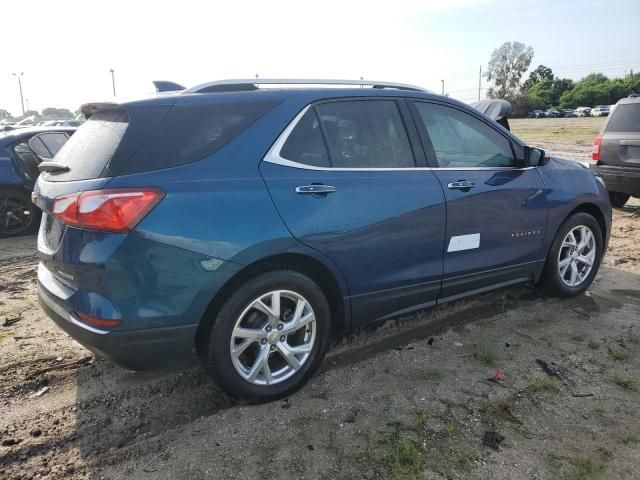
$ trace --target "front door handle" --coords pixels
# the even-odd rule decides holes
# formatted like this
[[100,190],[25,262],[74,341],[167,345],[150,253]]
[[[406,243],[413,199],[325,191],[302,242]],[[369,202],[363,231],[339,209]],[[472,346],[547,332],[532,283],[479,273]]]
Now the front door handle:
[[455,190],[468,191],[473,188],[475,187],[475,183],[465,180],[458,180],[460,181],[452,182],[448,183],[447,187],[450,189]]
[[336,188],[333,186],[321,184],[314,184],[310,185],[299,186],[295,187],[295,193],[300,194],[324,195],[335,192]]

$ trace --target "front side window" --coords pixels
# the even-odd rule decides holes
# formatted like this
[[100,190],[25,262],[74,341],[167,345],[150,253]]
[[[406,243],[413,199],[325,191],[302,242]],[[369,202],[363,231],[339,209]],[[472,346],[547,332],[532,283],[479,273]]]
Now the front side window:
[[511,167],[515,164],[510,143],[507,139],[495,130],[480,120],[455,108],[430,103],[416,102],[415,106],[432,143],[439,167],[448,168],[493,167]]
[[344,101],[320,104],[316,108],[320,119],[326,142],[332,167],[337,168],[407,168],[415,166],[413,155],[401,116],[395,100],[366,100],[364,101]]

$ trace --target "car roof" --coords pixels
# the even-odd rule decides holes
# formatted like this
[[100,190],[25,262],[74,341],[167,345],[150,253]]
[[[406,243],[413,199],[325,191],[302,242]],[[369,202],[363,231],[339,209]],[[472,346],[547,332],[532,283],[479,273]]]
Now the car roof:
[[39,133],[52,132],[64,132],[71,133],[76,131],[78,127],[61,126],[57,127],[53,126],[36,126],[32,127],[27,127],[10,130],[4,132],[0,132],[0,144],[5,145]]
[[619,100],[617,104],[631,104],[640,103],[640,96],[636,97],[626,97]]

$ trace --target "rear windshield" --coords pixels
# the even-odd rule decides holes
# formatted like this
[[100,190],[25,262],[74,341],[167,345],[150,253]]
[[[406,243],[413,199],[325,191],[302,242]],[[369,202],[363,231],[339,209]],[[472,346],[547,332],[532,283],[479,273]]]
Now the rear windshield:
[[233,101],[229,100],[209,104],[197,103],[184,105],[143,107],[128,107],[128,115],[123,109],[97,112],[81,126],[55,157],[55,161],[68,166],[70,171],[58,173],[47,173],[46,179],[52,181],[68,181],[136,173],[178,166],[197,161],[213,153],[235,137],[278,103],[272,100]]
[[104,168],[113,155],[127,129],[128,121],[126,113],[122,110],[106,110],[97,112],[86,121],[64,145],[54,157],[54,161],[69,167],[69,171],[57,173],[53,172],[45,174],[47,179],[53,181],[66,181],[87,179],[99,177]]
[[640,133],[640,103],[632,103],[630,104],[620,104],[615,107],[606,128],[606,132],[610,132],[614,133],[619,132],[629,132]]

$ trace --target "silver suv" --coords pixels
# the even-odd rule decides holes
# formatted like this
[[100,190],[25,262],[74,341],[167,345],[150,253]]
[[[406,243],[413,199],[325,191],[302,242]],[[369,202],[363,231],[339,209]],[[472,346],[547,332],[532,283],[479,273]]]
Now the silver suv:
[[622,207],[631,196],[640,198],[640,97],[633,96],[619,101],[601,128],[599,135],[595,137],[593,142],[592,161],[591,167],[602,177],[609,192],[611,202],[614,207]]

